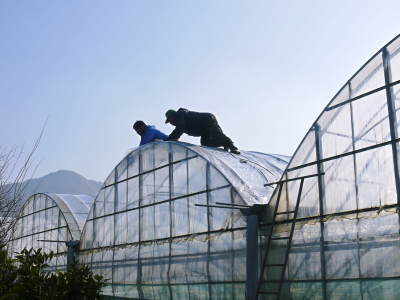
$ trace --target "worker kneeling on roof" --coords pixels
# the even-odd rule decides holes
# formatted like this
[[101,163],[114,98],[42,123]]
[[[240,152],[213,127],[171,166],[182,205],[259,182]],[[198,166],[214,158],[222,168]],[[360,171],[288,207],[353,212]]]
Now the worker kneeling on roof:
[[201,136],[201,145],[213,147],[223,147],[226,151],[229,150],[233,153],[240,154],[238,150],[234,145],[231,139],[224,134],[217,121],[214,115],[210,113],[203,113],[190,111],[181,107],[178,111],[172,110],[168,110],[166,113],[166,119],[165,123],[171,123],[175,128],[166,140],[178,140],[183,133],[196,137]]
[[140,146],[151,142],[157,140],[165,140],[169,137],[168,136],[164,134],[164,133],[156,129],[154,125],[146,125],[143,121],[139,120],[134,123],[133,128],[137,133],[137,134],[141,136]]

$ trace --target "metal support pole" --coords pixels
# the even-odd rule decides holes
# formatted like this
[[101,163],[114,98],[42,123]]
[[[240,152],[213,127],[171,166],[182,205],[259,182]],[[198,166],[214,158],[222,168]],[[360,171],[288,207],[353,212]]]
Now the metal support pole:
[[[353,158],[354,180],[355,187],[356,205],[356,209],[358,210],[360,209],[359,202],[358,171],[357,166],[357,158],[355,154],[352,154]],[[358,219],[359,214],[357,212],[357,224],[356,222],[357,230],[357,264],[359,276],[361,279],[361,253],[360,249],[361,247],[360,242],[360,238],[359,217]],[[352,147],[352,151],[355,151],[356,149],[355,145],[356,139],[354,120],[353,102],[349,102],[350,111],[351,127]],[[352,97],[352,86],[350,81],[347,85],[349,93],[349,99],[353,98]],[[359,285],[359,289],[361,300],[363,299],[363,288],[361,280],[358,284]]]
[[324,228],[324,223],[323,219],[324,209],[326,207],[325,198],[325,184],[324,177],[320,174],[324,174],[324,169],[323,165],[320,161],[323,157],[322,152],[322,148],[321,129],[319,124],[315,124],[314,127],[315,133],[316,153],[318,164],[317,162],[318,178],[319,204],[320,226],[320,255],[321,271],[322,287],[323,299],[325,300],[327,299],[326,284],[325,251]]
[[246,217],[246,285],[246,289],[245,294],[246,300],[257,300],[257,293],[259,281],[259,272],[260,266],[259,261],[259,246],[258,242],[259,230],[259,221],[263,221],[266,217],[267,211],[267,205],[256,204],[248,208],[244,208],[240,210]]
[[393,97],[393,93],[392,88],[390,85],[392,79],[391,78],[390,55],[386,47],[382,51],[382,56],[383,62],[386,91],[388,110],[388,114],[390,125],[390,131],[392,143],[393,164],[394,168],[396,188],[397,199],[397,203],[400,204],[400,180],[398,156],[397,145],[394,141],[398,138],[397,125],[396,109]]
[[[142,299],[144,298],[144,294],[142,286],[142,262],[141,257],[142,237],[141,218],[143,213],[143,209],[139,209],[138,216],[139,214],[138,227],[138,258],[137,265],[138,263],[137,272],[137,277],[136,282],[138,294],[139,298]],[[139,208],[142,204],[143,198],[143,177],[139,175]],[[143,167],[142,155],[142,151],[140,149],[139,152],[139,173],[142,173]]]
[[[173,160],[172,147],[170,143],[168,146],[168,160],[169,164],[168,168],[169,176],[169,199],[173,198],[174,190],[173,166],[172,164]],[[170,299],[173,300],[173,294],[171,286],[171,276],[172,254],[172,244],[173,244],[172,240],[168,240],[168,259],[167,278],[167,282]],[[169,214],[169,220],[170,218],[169,227],[169,237],[173,237],[173,222],[172,224],[173,216],[173,207],[172,202],[168,202]]]
[[247,244],[246,251],[246,300],[257,300],[257,286],[259,277],[258,272],[259,265],[258,264],[258,218],[257,214],[251,214],[246,217],[247,222],[246,233],[246,240]]
[[69,241],[66,241],[65,243],[67,247],[67,269],[69,269],[73,263],[76,255],[79,250],[79,240],[73,240]]

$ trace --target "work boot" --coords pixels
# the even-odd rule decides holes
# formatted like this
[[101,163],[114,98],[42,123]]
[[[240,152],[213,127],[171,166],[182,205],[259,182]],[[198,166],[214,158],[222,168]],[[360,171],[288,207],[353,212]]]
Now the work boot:
[[238,149],[239,148],[236,148],[233,144],[230,148],[230,152],[236,154],[238,154],[239,156],[240,152]]

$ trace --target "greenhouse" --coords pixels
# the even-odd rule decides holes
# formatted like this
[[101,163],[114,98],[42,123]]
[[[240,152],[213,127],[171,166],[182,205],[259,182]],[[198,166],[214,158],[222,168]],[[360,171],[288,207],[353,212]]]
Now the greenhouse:
[[154,142],[138,148],[125,157],[111,173],[97,197],[89,214],[81,239],[80,260],[91,266],[94,271],[110,279],[110,284],[104,291],[104,295],[133,298],[154,299],[243,299],[245,294],[246,270],[246,220],[240,210],[207,206],[215,203],[236,204],[245,207],[255,204],[266,203],[274,188],[264,187],[266,183],[278,180],[287,164],[288,158],[284,156],[264,154],[244,151],[240,157],[218,149],[202,147],[178,142]]
[[398,130],[400,79],[400,38],[396,37],[376,54],[346,83],[323,111],[305,136],[291,160],[281,180],[277,185],[269,206],[273,211],[268,223],[262,230],[266,233],[260,279],[258,290],[259,299],[339,299],[400,299],[399,287],[400,282],[399,197],[400,190],[399,173],[399,140]]
[[66,267],[66,241],[75,241],[79,246],[78,261],[89,265],[94,272],[109,280],[102,292],[105,298],[128,299],[400,299],[400,216],[399,131],[400,85],[400,40],[399,35],[381,49],[357,71],[328,104],[306,134],[292,157],[244,151],[239,156],[216,148],[202,147],[180,142],[154,142],[131,150],[111,172],[94,200],[83,196],[39,194],[31,196],[22,208],[10,247],[14,251],[32,247],[55,251],[58,255],[52,265],[60,270]]
[[13,255],[25,248],[41,249],[46,253],[53,251],[56,255],[50,263],[53,268],[63,270],[65,269],[67,262],[67,247],[65,242],[73,241],[80,239],[81,232],[87,217],[89,210],[93,203],[93,197],[85,195],[75,195],[43,193],[37,193],[28,198],[22,207],[15,226],[9,246],[9,252]]

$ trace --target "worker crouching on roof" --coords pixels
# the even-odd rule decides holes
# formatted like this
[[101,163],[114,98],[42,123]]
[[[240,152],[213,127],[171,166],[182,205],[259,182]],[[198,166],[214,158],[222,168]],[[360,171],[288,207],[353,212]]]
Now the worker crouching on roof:
[[214,115],[210,113],[203,113],[190,111],[181,107],[178,111],[172,110],[168,110],[166,113],[166,119],[165,123],[171,123],[175,128],[166,140],[178,140],[183,133],[196,137],[201,136],[201,145],[212,147],[222,147],[226,150],[230,150],[232,153],[241,154],[234,145],[231,139],[224,134],[217,121]]
[[139,120],[134,123],[133,128],[137,133],[137,134],[141,136],[140,146],[151,142],[157,140],[165,140],[169,137],[168,136],[162,132],[156,129],[154,125],[146,125],[143,121]]

